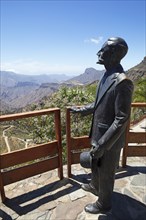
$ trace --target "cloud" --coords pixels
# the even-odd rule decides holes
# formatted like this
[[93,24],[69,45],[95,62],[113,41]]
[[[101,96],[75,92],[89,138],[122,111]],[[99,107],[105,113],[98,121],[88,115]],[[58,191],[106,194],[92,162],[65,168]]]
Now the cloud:
[[91,43],[100,44],[98,43],[102,42],[103,38],[102,36],[98,36],[100,37],[88,39],[83,42],[87,43]]
[[2,63],[1,66],[1,70],[8,71],[12,71],[16,73],[22,74],[26,74],[30,75],[35,74],[68,74],[76,74],[83,73],[85,66],[81,65],[75,65],[57,64],[48,64],[48,63],[31,60],[19,60],[10,62]]

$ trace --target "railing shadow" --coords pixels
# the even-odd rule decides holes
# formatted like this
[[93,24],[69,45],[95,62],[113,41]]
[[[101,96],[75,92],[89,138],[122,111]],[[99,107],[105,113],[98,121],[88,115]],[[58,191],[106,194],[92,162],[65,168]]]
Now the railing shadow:
[[[40,188],[24,194],[10,199],[8,197],[4,203],[5,205],[17,213],[19,216],[27,214],[27,213],[32,211],[47,203],[52,202],[59,198],[77,190],[80,188],[80,184],[75,181],[71,179],[64,178],[63,180],[59,180],[44,186]],[[1,216],[2,214],[2,219],[11,219],[9,218],[5,218],[6,214],[2,211]],[[54,209],[57,205],[57,202],[55,207],[54,205]]]
[[4,211],[0,209],[0,219],[5,220],[13,220],[11,216]]
[[140,173],[146,174],[146,167],[144,166],[127,166],[124,168],[120,167],[117,171],[115,177],[115,179],[118,179],[130,176],[136,175]]
[[[125,168],[121,167],[118,168],[116,172],[115,179],[118,179],[127,177],[132,176],[140,174],[138,173],[146,174],[146,166],[128,166],[128,164]],[[91,174],[90,172],[87,174],[80,174],[76,175],[72,174],[72,179],[81,183],[89,183],[91,179]]]

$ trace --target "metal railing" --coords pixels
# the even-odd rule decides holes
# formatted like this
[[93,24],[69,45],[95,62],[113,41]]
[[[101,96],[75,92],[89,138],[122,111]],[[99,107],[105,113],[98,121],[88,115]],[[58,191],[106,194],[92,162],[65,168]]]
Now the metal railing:
[[[11,183],[22,180],[29,177],[58,168],[58,175],[61,180],[63,177],[62,154],[61,128],[60,109],[58,108],[51,108],[53,109],[48,109],[36,111],[20,113],[17,114],[5,115],[0,116],[0,122],[2,122],[21,119],[31,117],[37,117],[37,116],[54,114],[55,131],[55,135],[56,137],[54,141],[51,141],[47,143],[41,144],[25,149],[17,150],[12,152],[6,153],[0,155],[0,188],[1,196],[3,203],[5,199],[6,199],[4,187],[5,186]],[[39,160],[38,162],[32,163],[26,165],[25,163],[38,159],[42,158],[46,158],[44,157],[48,158],[44,160]],[[23,165],[21,167],[17,168],[14,167],[17,165],[21,165],[19,164]],[[13,169],[8,169],[8,168],[12,168]]]

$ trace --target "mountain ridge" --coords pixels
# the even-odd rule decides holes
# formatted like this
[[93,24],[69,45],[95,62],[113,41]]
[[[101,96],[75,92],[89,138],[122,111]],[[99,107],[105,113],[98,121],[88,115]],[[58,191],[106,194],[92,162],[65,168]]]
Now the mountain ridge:
[[136,81],[142,78],[145,78],[146,76],[146,55],[143,60],[138,64],[135,66],[131,68],[127,71],[126,70],[127,75],[131,80],[135,82]]
[[71,77],[64,74],[51,74],[31,75],[19,74],[14,72],[8,71],[0,71],[0,85],[3,86],[12,87],[16,85],[17,83],[22,82],[30,82],[34,83],[39,84],[39,85],[43,83],[48,82],[52,83],[55,82],[59,83],[69,79]]

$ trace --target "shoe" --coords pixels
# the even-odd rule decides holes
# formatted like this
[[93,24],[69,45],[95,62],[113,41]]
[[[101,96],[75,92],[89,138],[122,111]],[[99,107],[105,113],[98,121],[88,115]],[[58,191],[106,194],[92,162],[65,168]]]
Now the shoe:
[[96,189],[89,183],[90,184],[82,184],[81,187],[82,189],[91,193],[98,196],[98,193]]
[[111,208],[104,209],[99,207],[96,202],[95,203],[86,205],[84,209],[85,209],[85,211],[92,214],[96,214],[103,213],[104,214],[112,210],[111,209]]

